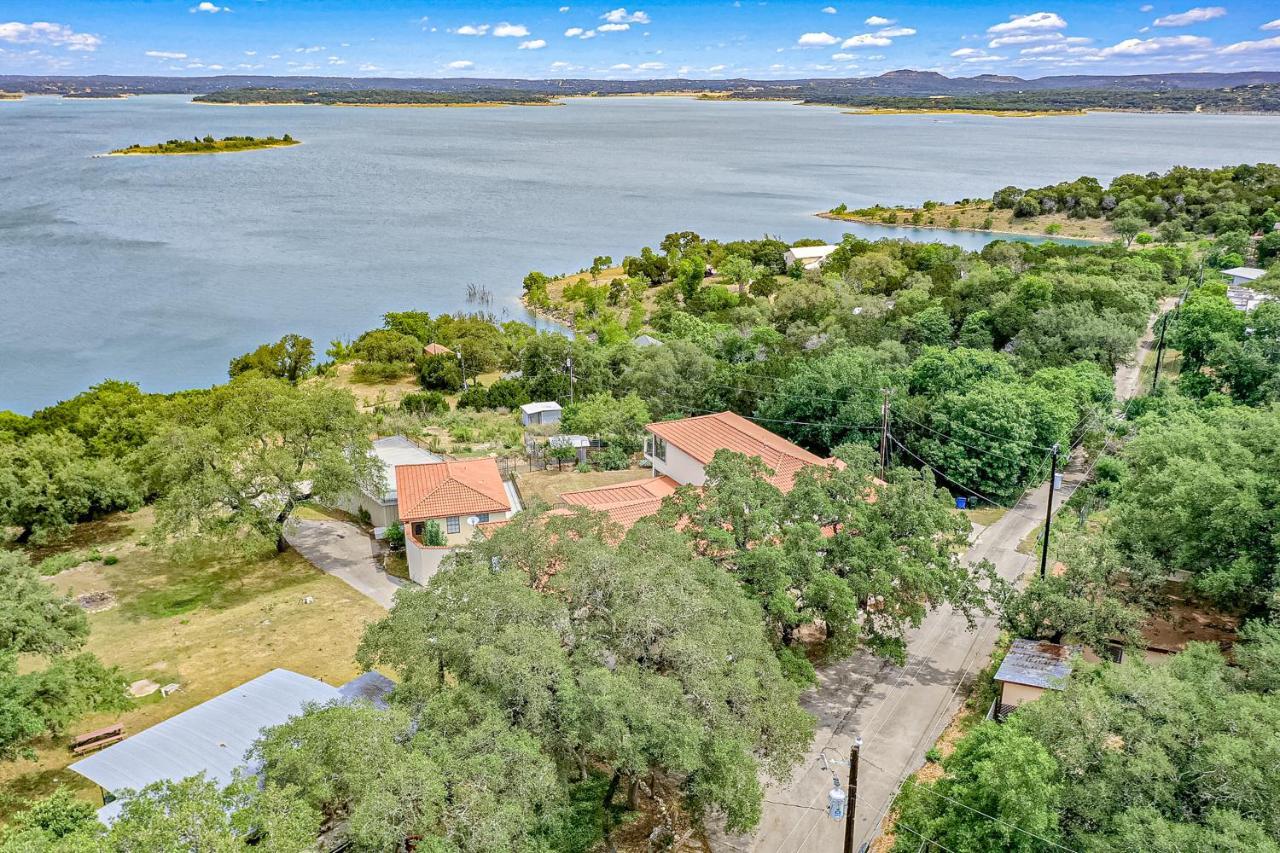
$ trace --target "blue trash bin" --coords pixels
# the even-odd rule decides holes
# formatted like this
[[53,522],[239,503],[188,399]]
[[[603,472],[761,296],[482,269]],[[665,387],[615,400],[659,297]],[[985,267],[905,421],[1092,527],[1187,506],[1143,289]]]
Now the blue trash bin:
[[956,508],[961,509],[967,509],[967,498],[963,496],[955,497],[955,502]]

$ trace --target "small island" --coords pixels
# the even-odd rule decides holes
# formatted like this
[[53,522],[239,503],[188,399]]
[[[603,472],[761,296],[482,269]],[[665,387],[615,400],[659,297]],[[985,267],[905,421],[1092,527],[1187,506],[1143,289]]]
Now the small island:
[[549,95],[538,92],[496,88],[482,88],[452,91],[423,91],[382,89],[327,91],[267,88],[241,88],[199,95],[192,99],[196,103],[222,105],[279,106],[314,105],[337,106],[397,107],[461,107],[550,105],[556,103]]
[[0,100],[23,100],[23,94],[19,92],[13,93],[0,91]]
[[300,143],[287,133],[280,137],[270,136],[262,138],[247,136],[228,136],[218,140],[209,134],[202,138],[184,139],[174,139],[158,144],[146,146],[135,144],[128,147],[111,151],[109,155],[176,155],[221,153],[292,146]]

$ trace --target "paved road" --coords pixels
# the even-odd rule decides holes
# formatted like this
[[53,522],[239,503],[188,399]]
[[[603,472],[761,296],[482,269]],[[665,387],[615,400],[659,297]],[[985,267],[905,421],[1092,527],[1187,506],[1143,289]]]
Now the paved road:
[[[831,775],[822,770],[817,757],[824,749],[829,757],[847,759],[855,735],[863,736],[855,826],[855,848],[875,838],[901,782],[923,764],[923,756],[958,709],[974,677],[988,662],[999,632],[996,618],[981,619],[971,632],[963,616],[946,607],[930,614],[909,636],[906,666],[897,667],[869,654],[860,654],[820,671],[818,689],[807,693],[801,702],[818,720],[816,741],[788,783],[769,786],[761,823],[753,836],[730,836],[715,830],[708,833],[713,850],[770,853],[841,851],[844,827],[828,818],[825,811]],[[1050,489],[1047,483],[1025,495],[1016,506],[978,536],[965,556],[968,561],[990,560],[1004,579],[1013,582],[1038,567],[1036,558],[1016,552],[1017,545],[1043,522]],[[1151,348],[1152,326],[1150,322],[1131,364],[1119,367],[1114,378],[1118,400],[1136,394],[1140,368]],[[1084,478],[1081,471],[1068,469],[1054,503],[1055,513]],[[1177,300],[1163,300],[1161,310],[1169,310]],[[909,835],[914,829],[898,824],[897,831]],[[847,779],[847,770],[841,768],[841,779]]]
[[286,536],[289,543],[304,557],[319,569],[342,580],[355,589],[388,609],[392,606],[396,591],[406,584],[399,579],[384,573],[376,557],[373,542],[360,528],[346,522],[331,520],[297,520]]

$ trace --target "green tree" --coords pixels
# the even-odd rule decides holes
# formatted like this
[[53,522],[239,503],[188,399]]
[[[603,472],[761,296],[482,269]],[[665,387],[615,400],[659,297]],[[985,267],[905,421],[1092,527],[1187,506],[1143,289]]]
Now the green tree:
[[1130,246],[1138,235],[1145,229],[1147,224],[1144,220],[1134,216],[1122,216],[1114,220],[1112,224],[1113,229],[1124,239],[1126,246]]
[[626,445],[638,445],[640,436],[646,424],[650,422],[650,414],[643,400],[633,393],[617,399],[606,393],[597,393],[589,396],[565,408],[562,417],[562,428],[565,432],[604,437]]
[[[89,631],[84,613],[66,597],[55,593],[21,554],[0,550],[0,761],[32,756],[27,746],[35,738],[47,733],[60,734],[69,724],[86,712],[121,710],[129,705],[123,691],[123,680],[115,670],[106,669],[90,654],[79,652]],[[23,666],[19,668],[19,656],[30,656]]]
[[1086,645],[1101,657],[1115,644],[1138,650],[1145,646],[1142,630],[1155,606],[1165,576],[1151,559],[1126,559],[1104,533],[1089,535],[1063,518],[1056,521],[1051,548],[1051,560],[1055,569],[1044,578],[1034,577],[1022,590],[1009,589],[1001,606],[1003,627],[1016,637]]
[[245,375],[196,402],[156,436],[143,452],[142,464],[157,494],[157,533],[180,540],[213,539],[248,547],[270,541],[281,551],[286,550],[285,527],[297,503],[310,497],[329,503],[362,486],[372,488],[378,475],[365,420],[348,392],[319,385],[292,386],[280,380]]
[[256,777],[239,778],[224,789],[201,774],[184,780],[156,782],[135,793],[126,795],[120,814],[106,834],[103,847],[108,850],[190,850],[231,851],[242,849],[251,838],[258,847],[273,853],[300,853],[314,849],[320,830],[320,815],[302,802],[298,791],[269,785],[260,789]]
[[1180,308],[1169,331],[1169,346],[1181,352],[1184,364],[1184,372],[1198,371],[1206,363],[1215,346],[1223,339],[1236,339],[1242,336],[1244,316],[1226,298],[1224,285],[1207,285],[1190,294]]
[[314,347],[311,339],[294,334],[288,334],[275,343],[263,345],[251,352],[232,359],[229,369],[231,379],[249,370],[255,370],[263,375],[287,380],[295,384],[311,367],[314,356]]
[[991,850],[1038,852],[1058,842],[1058,806],[1057,764],[1042,744],[1012,727],[984,721],[960,741],[954,753],[944,761],[946,774],[935,782],[913,781],[904,786],[899,806],[898,822],[909,831],[896,833],[895,852],[916,851],[923,839],[955,853],[986,853]]
[[617,529],[590,515],[548,516],[525,512],[487,539],[458,552],[453,567],[436,575],[425,590],[402,593],[388,619],[369,628],[358,655],[364,666],[389,666],[400,675],[399,701],[422,704],[451,691],[454,684],[472,690],[541,742],[543,750],[585,776],[589,767],[607,767],[613,778],[605,802],[623,780],[633,793],[650,772],[673,777],[688,809],[720,809],[731,827],[745,829],[758,822],[763,794],[759,775],[785,776],[812,735],[812,721],[797,706],[797,689],[786,682],[763,632],[759,609],[740,594],[735,581],[705,560],[691,559],[685,541],[675,530],[639,525],[614,547]]
[[653,418],[660,419],[673,415],[692,415],[707,407],[707,401],[718,363],[694,343],[674,338],[661,346],[646,348],[643,358],[636,359],[624,376],[621,384],[624,391],[638,395],[644,402]]
[[69,533],[72,524],[118,510],[136,507],[142,497],[121,464],[109,458],[94,458],[88,454],[83,441],[70,433],[60,430],[49,434],[34,434],[21,441],[0,444],[0,524],[18,528],[20,541],[44,542],[61,538]]

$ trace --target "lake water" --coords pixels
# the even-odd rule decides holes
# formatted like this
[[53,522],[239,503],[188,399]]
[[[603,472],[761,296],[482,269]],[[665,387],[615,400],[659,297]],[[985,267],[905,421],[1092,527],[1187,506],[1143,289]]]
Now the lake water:
[[[30,412],[108,377],[136,380],[147,390],[165,391],[219,382],[230,357],[291,331],[311,336],[322,351],[328,341],[376,326],[386,310],[465,311],[468,282],[489,288],[495,315],[522,318],[519,281],[530,268],[553,273],[580,269],[598,253],[620,258],[674,230],[692,229],[710,237],[838,238],[845,231],[982,245],[985,235],[880,228],[819,220],[811,214],[844,201],[852,206],[983,196],[1005,184],[1039,185],[1090,174],[1105,180],[1124,172],[1275,159],[1277,119],[1257,117],[1096,114],[1083,117],[1028,119],[909,116],[855,117],[835,109],[775,103],[712,103],[680,98],[574,99],[559,107],[484,109],[367,109],[312,107],[218,107],[193,104],[180,95],[101,101],[38,98],[0,103],[0,407]],[[304,141],[295,148],[201,157],[93,158],[111,148],[195,135],[285,134]]]

